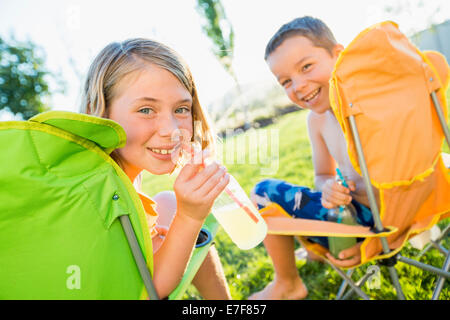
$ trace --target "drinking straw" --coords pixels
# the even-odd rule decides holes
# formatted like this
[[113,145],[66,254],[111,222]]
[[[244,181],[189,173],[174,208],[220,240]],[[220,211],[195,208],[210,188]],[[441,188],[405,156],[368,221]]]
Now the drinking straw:
[[[346,182],[344,177],[341,172],[339,168],[336,168],[336,171],[339,179],[342,183],[343,186],[348,188],[348,184]],[[344,206],[342,204],[339,208],[339,212],[337,220],[338,223],[341,223],[342,219],[342,214],[344,210]]]
[[[224,191],[228,194],[233,201],[248,214],[251,219],[256,223],[258,223],[259,220],[258,219],[250,209],[250,208],[241,202],[227,186]],[[193,149],[191,145],[191,158],[194,158],[194,147]],[[201,167],[204,168],[205,166],[205,164],[203,158],[202,159]]]
[[240,207],[246,212],[255,223],[258,223],[258,219],[248,207],[239,201],[239,200],[233,193],[233,192],[227,188],[226,186],[225,191],[238,205]]
[[340,180],[342,181],[343,186],[348,188],[348,183],[347,185],[346,181],[339,168],[336,168],[336,171]]

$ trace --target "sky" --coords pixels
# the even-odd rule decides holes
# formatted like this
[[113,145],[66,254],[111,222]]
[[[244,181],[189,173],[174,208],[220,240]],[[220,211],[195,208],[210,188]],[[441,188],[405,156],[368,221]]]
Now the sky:
[[[151,38],[163,42],[177,51],[187,62],[193,74],[202,104],[207,105],[220,97],[235,84],[233,80],[222,67],[211,51],[211,42],[201,30],[201,18],[195,9],[196,0],[154,0],[138,1],[134,0],[120,1],[92,0],[68,1],[46,0],[35,1],[27,0],[1,0],[0,5],[0,36],[7,39],[12,35],[18,40],[31,40],[46,52],[46,67],[52,72],[60,73],[66,84],[66,93],[53,95],[49,104],[53,110],[78,111],[81,86],[88,68],[97,53],[110,42],[137,37]],[[299,16],[309,15],[322,19],[330,28],[339,42],[346,46],[361,31],[375,23],[386,20],[394,20],[406,34],[424,29],[430,22],[439,23],[450,18],[450,0],[316,0],[312,1],[296,0],[222,0],[226,14],[232,25],[235,33],[234,67],[239,83],[276,82],[263,60],[266,43],[281,25]],[[399,13],[395,10],[386,13],[385,6],[399,4],[405,9]],[[0,111],[0,120],[5,120],[8,116]],[[56,90],[56,85],[51,85],[52,90]]]

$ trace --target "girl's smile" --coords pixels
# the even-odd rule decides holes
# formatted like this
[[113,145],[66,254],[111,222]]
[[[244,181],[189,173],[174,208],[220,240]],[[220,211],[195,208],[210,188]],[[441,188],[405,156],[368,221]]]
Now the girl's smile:
[[179,144],[172,146],[164,146],[156,148],[149,147],[147,148],[153,157],[160,160],[165,161],[172,159],[173,156],[175,156],[174,152],[175,153],[180,151]]

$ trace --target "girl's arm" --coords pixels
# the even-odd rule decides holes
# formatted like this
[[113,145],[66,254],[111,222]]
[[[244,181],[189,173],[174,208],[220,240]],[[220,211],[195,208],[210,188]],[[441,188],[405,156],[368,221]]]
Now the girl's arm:
[[181,171],[174,184],[174,189],[177,200],[177,213],[173,219],[164,241],[160,248],[154,255],[154,283],[159,296],[164,297],[168,296],[179,283],[183,275],[193,250],[199,232],[207,216],[210,212],[215,199],[222,192],[229,181],[229,176],[226,172],[225,168],[220,166],[216,163],[212,163],[203,169],[201,165],[188,164]]
[[153,278],[156,290],[160,297],[167,297],[176,287],[181,280],[186,268],[194,247],[198,234],[203,222],[193,220],[187,216],[177,213],[173,220],[170,228],[159,250],[155,253],[153,258],[154,264],[154,276]]

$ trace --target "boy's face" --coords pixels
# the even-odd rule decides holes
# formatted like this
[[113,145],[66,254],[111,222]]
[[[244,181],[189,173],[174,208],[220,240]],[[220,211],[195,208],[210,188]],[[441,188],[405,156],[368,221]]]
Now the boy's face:
[[336,45],[332,55],[324,48],[315,46],[309,39],[303,36],[294,36],[284,40],[280,46],[268,56],[267,61],[269,68],[283,87],[291,101],[299,106],[310,110],[316,113],[323,113],[330,109],[329,94],[329,81],[337,58],[343,47],[340,45]]

